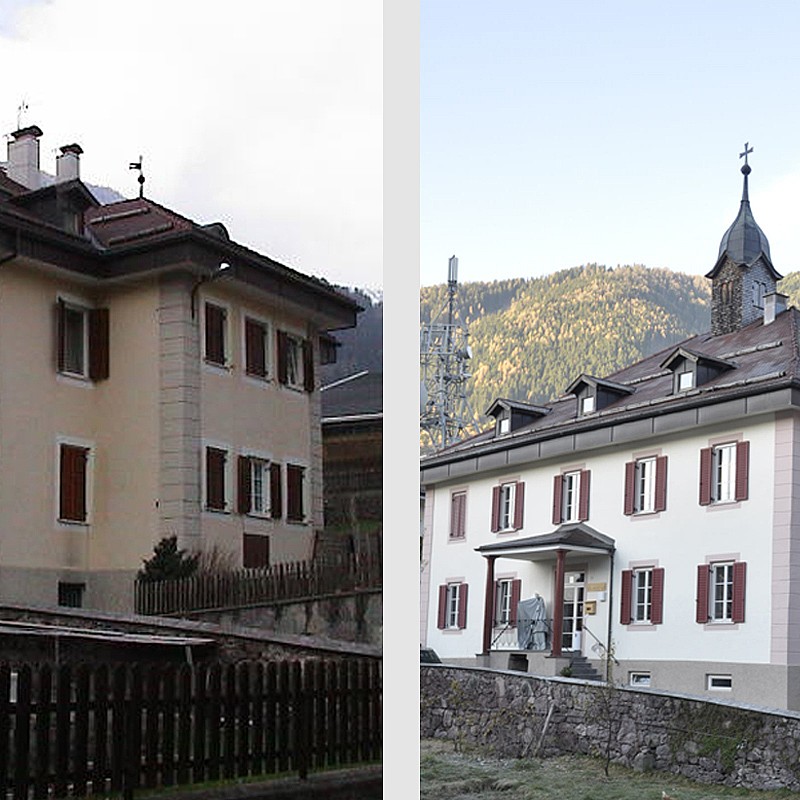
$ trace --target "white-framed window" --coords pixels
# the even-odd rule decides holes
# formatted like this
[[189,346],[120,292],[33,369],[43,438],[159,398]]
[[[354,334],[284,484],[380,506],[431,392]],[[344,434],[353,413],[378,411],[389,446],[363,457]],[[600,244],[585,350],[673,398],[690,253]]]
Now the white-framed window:
[[685,391],[694,387],[694,372],[690,370],[678,372],[676,377],[677,381],[677,387],[678,391]]
[[640,672],[637,671],[629,673],[629,685],[633,687],[651,687],[651,673],[647,672]]
[[302,338],[288,333],[285,338],[286,348],[286,385],[292,388],[302,389],[304,386],[304,373],[303,342]]
[[594,412],[596,407],[596,400],[595,396],[591,395],[582,398],[581,403],[581,414],[584,415],[589,414]]
[[729,502],[735,500],[736,466],[737,447],[736,442],[717,446],[712,448],[712,469],[711,496],[712,502]]
[[734,584],[734,567],[733,562],[724,562],[710,565],[709,619],[718,622],[731,622],[733,618]]
[[105,308],[94,308],[76,299],[59,296],[56,303],[57,333],[57,370],[61,375],[84,380],[99,381],[109,377],[109,310]]
[[511,606],[512,600],[512,595],[513,579],[508,578],[497,580],[497,592],[495,610],[496,608],[496,623],[500,625],[507,625],[511,621],[512,615],[512,610]]
[[731,691],[733,685],[732,676],[729,674],[706,674],[706,689],[712,691]]
[[648,457],[636,461],[636,477],[634,501],[635,504],[634,509],[636,513],[649,513],[654,511],[655,507],[656,465],[656,457]]
[[575,522],[579,520],[580,485],[581,471],[567,472],[562,477],[563,481],[562,498],[562,522]]
[[516,489],[516,482],[501,483],[499,497],[499,526],[502,531],[514,529],[514,516]]
[[250,474],[250,513],[259,516],[268,516],[270,509],[270,482],[269,461],[251,456],[249,460]]
[[499,434],[506,434],[510,432],[510,418],[507,416],[500,419],[499,424]]
[[447,586],[446,609],[446,623],[445,627],[449,629],[456,629],[460,627],[459,622],[460,616],[462,587],[462,583],[449,583]]
[[229,345],[229,309],[221,303],[214,301],[206,300],[204,304],[203,325],[203,356],[206,363],[216,367],[227,368],[230,362]]
[[67,524],[88,525],[91,520],[93,462],[93,443],[86,440],[59,438],[57,442],[57,505],[56,514],[59,522]]
[[634,622],[650,622],[652,614],[653,584],[653,568],[641,568],[633,570],[633,579],[632,618]]

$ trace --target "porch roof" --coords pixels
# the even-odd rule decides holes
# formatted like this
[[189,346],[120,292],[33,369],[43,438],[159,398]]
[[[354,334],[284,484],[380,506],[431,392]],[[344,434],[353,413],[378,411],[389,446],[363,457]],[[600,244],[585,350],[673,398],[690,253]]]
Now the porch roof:
[[523,538],[512,541],[491,543],[479,547],[475,550],[484,555],[499,556],[529,560],[546,557],[558,550],[566,550],[570,552],[597,553],[612,553],[615,549],[615,540],[583,523],[565,523],[552,532]]

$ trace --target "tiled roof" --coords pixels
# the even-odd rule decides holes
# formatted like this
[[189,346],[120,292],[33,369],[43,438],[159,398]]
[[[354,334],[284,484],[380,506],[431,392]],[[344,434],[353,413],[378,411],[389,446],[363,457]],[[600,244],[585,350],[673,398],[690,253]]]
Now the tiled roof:
[[107,248],[132,242],[151,241],[173,233],[189,231],[193,228],[193,223],[177,214],[144,198],[135,198],[87,210],[85,217],[86,225],[100,245]]
[[[632,391],[599,411],[578,417],[576,398],[572,395],[564,395],[550,403],[551,413],[511,433],[497,436],[493,428],[422,459],[423,466],[456,461],[461,457],[544,439],[568,435],[575,432],[691,407],[764,392],[794,384],[800,385],[800,367],[798,363],[798,332],[800,328],[800,311],[790,307],[768,325],[758,321],[732,333],[714,336],[708,333],[698,335],[665,349],[609,375],[606,380],[626,387]],[[731,362],[734,366],[698,387],[678,393],[674,392],[673,372],[661,367],[678,348],[713,359]]]

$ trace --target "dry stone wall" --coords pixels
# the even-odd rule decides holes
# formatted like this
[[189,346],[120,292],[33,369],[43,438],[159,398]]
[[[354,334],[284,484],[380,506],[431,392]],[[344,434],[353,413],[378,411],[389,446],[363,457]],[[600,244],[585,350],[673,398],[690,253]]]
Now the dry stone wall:
[[420,665],[421,737],[449,739],[463,746],[473,746],[504,757],[546,756],[579,753],[597,756],[639,770],[656,770],[677,773],[700,782],[760,789],[786,788],[800,792],[800,714],[723,702],[706,701],[680,694],[610,686],[564,678],[542,678],[513,672],[439,665]]

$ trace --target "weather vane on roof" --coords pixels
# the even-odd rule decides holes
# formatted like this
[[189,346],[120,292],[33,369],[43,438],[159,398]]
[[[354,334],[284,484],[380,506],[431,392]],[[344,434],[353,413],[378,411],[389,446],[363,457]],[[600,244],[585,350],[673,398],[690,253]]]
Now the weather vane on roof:
[[139,182],[139,197],[142,198],[143,196],[143,187],[145,180],[142,170],[142,156],[140,155],[138,162],[133,162],[129,163],[129,169],[134,169],[139,171],[138,184]]
[[753,152],[753,148],[749,146],[749,142],[746,142],[744,152],[739,154],[739,158],[744,157],[745,161],[745,166],[749,165],[748,164],[748,154]]

